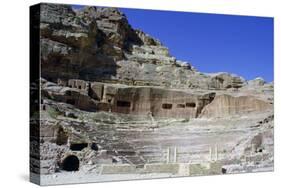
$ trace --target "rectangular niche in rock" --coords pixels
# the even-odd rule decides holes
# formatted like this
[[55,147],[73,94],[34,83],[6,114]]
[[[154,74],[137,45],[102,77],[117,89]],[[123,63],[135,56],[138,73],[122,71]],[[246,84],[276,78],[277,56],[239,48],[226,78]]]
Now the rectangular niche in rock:
[[36,184],[48,185],[156,178],[229,174],[251,172],[273,171],[274,164],[273,145],[274,114],[273,55],[273,18],[267,17],[242,16],[136,9],[116,8],[78,5],[40,3],[30,7],[30,180]]

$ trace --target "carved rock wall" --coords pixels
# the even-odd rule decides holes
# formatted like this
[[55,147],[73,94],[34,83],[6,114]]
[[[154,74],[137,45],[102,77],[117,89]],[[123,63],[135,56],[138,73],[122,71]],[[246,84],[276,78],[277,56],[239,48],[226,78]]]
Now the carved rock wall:
[[224,117],[237,114],[245,114],[253,112],[260,112],[272,109],[272,105],[264,101],[254,98],[256,97],[250,96],[244,96],[234,97],[229,95],[223,94],[224,95],[220,95],[216,96],[214,100],[208,105],[204,108],[201,115],[199,116],[208,118],[211,117]]

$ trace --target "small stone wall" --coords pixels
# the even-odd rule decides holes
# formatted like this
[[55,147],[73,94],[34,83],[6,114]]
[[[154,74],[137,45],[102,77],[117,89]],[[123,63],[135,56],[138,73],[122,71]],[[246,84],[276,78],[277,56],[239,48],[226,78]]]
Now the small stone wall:
[[102,165],[101,174],[133,174],[137,172],[136,166],[128,164],[123,164],[121,165]]
[[188,163],[168,163],[146,164],[145,163],[144,168],[138,168],[137,169],[135,165],[126,164],[102,165],[101,174],[129,174],[150,173],[162,173],[173,174],[183,176],[189,176],[206,175],[210,175],[221,174],[222,170],[222,164],[218,162],[211,162],[209,163],[200,163],[196,164]]
[[171,163],[169,164],[146,164],[144,167],[144,172],[147,173],[166,173],[177,174],[179,172],[179,168],[180,164],[178,163]]

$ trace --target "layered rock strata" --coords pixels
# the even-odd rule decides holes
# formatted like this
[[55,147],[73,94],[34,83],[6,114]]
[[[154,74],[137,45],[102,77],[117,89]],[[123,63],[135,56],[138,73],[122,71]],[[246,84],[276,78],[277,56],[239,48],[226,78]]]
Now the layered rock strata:
[[139,30],[133,29],[129,24],[126,16],[117,9],[113,8],[87,7],[81,10],[76,11],[72,10],[70,6],[64,5],[42,4],[40,17],[41,21],[40,25],[41,35],[41,52],[42,76],[51,81],[55,81],[58,79],[81,79],[89,81],[118,82],[122,81],[137,85],[163,86],[175,88],[191,88],[214,89],[240,88],[246,83],[244,79],[238,76],[226,73],[214,74],[216,75],[203,74],[195,70],[189,63],[181,61],[170,55],[168,48],[162,45],[160,41]]

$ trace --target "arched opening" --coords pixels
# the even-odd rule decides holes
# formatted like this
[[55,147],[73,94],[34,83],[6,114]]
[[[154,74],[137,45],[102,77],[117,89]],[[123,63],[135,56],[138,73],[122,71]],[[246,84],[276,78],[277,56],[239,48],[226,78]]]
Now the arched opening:
[[70,155],[68,156],[63,160],[62,165],[62,169],[66,171],[78,171],[79,169],[79,161],[78,157],[77,157],[74,155]]

